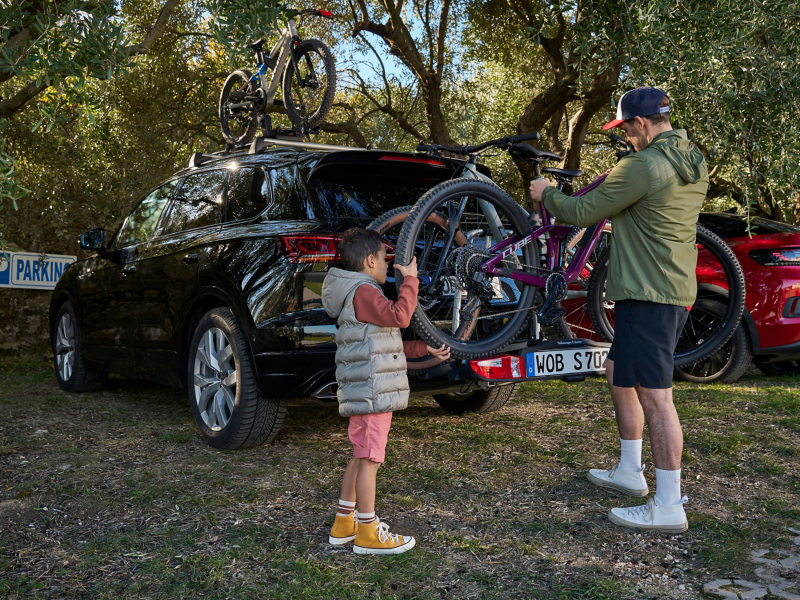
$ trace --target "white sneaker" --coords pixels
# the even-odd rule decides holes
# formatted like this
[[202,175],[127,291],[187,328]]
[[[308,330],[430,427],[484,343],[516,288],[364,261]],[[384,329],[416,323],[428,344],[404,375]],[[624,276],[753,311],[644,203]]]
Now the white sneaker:
[[679,533],[688,530],[688,521],[683,506],[688,500],[685,495],[677,505],[663,505],[654,497],[645,505],[626,508],[614,508],[609,511],[608,516],[612,523],[618,525],[635,529],[652,530],[674,533]]
[[644,469],[644,464],[639,471],[628,471],[620,469],[618,463],[609,470],[591,469],[587,475],[588,480],[598,486],[615,490],[631,496],[640,497],[648,496],[649,489],[643,473]]

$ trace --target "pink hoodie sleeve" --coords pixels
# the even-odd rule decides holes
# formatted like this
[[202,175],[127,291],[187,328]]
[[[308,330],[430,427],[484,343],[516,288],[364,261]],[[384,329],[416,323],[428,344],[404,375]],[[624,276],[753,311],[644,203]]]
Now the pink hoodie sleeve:
[[371,285],[362,285],[358,287],[353,297],[353,304],[356,318],[363,323],[370,323],[384,327],[393,327],[406,328],[410,325],[411,317],[416,307],[419,281],[416,277],[406,277],[400,288],[397,301],[393,302],[388,299],[377,289]]

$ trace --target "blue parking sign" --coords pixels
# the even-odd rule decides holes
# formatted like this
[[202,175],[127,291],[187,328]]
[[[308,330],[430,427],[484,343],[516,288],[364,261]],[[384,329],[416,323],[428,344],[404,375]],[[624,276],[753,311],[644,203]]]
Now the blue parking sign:
[[9,253],[0,253],[0,286],[10,285],[10,266],[11,258]]
[[64,271],[68,266],[76,261],[77,256],[57,255],[42,255],[34,253],[18,252],[7,252],[0,255],[0,287],[28,289],[53,290]]

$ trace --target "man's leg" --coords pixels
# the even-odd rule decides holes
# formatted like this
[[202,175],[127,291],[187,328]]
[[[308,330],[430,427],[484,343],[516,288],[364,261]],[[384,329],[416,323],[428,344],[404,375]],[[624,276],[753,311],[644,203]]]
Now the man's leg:
[[682,505],[683,501],[680,492],[680,462],[683,439],[679,420],[672,399],[672,388],[659,389],[642,387],[638,385],[636,389],[647,420],[654,459],[657,484],[655,497],[645,505],[625,508],[614,508],[609,511],[609,518],[613,523],[634,529],[657,530],[674,533],[678,533],[688,529],[688,521]]
[[587,476],[592,483],[633,496],[645,496],[650,492],[641,470],[641,447],[644,423],[644,416],[635,387],[618,387],[613,385],[614,361],[608,358],[605,365],[607,382],[614,406],[616,419],[620,435],[621,453],[620,460],[616,467],[609,470],[595,469],[590,470]]
[[637,391],[647,420],[657,480],[656,497],[662,505],[676,505],[681,501],[680,482],[681,457],[683,446],[682,428],[673,402],[672,389],[650,389],[637,386]]
[[609,389],[615,409],[615,416],[621,440],[642,440],[644,424],[644,415],[636,388],[628,388],[618,387],[613,385],[614,360],[606,360],[606,376]]

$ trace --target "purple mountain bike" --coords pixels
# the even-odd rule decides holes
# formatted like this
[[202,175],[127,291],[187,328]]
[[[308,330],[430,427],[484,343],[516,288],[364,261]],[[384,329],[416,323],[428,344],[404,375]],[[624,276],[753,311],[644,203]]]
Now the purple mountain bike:
[[[563,324],[564,310],[559,303],[567,296],[569,284],[585,276],[599,256],[606,261],[613,235],[604,234],[607,219],[585,230],[576,246],[568,248],[568,241],[575,233],[573,226],[557,225],[543,206],[541,216],[524,211],[518,203],[476,168],[477,159],[488,150],[506,150],[516,160],[531,163],[537,178],[543,173],[554,176],[560,189],[583,172],[542,166],[545,161],[560,161],[562,157],[524,143],[541,138],[538,133],[494,139],[475,146],[450,147],[437,145],[418,145],[417,151],[440,157],[443,152],[467,157],[457,177],[428,190],[403,218],[395,249],[395,261],[405,265],[416,255],[420,279],[419,300],[411,323],[416,334],[432,346],[448,345],[454,358],[470,359],[495,355],[518,338],[528,325],[533,338],[542,338],[541,326]],[[740,265],[728,246],[717,236],[698,225],[696,242],[718,260],[727,280],[728,301],[724,315],[696,321],[703,329],[684,331],[684,339],[675,355],[677,367],[700,361],[721,347],[731,336],[740,319],[744,305],[744,282]],[[610,136],[620,160],[634,148],[617,136]],[[582,196],[601,184],[605,175],[573,195]],[[403,279],[398,274],[396,281],[398,288]]]

